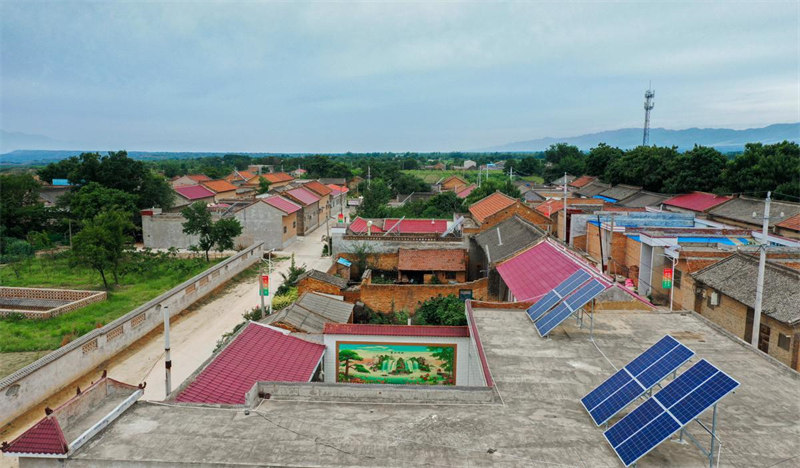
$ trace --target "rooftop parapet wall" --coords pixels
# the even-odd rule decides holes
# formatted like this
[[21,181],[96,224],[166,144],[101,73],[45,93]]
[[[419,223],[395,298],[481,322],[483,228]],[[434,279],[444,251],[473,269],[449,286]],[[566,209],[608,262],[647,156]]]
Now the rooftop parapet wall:
[[458,237],[449,237],[443,238],[438,235],[391,235],[385,236],[378,234],[370,236],[362,235],[352,235],[332,234],[333,256],[343,253],[354,253],[363,248],[370,254],[397,253],[401,248],[430,249],[466,249],[468,244],[466,238]]
[[377,312],[388,313],[403,310],[408,311],[412,316],[421,303],[433,298],[451,295],[459,296],[463,291],[470,291],[474,300],[488,300],[488,278],[482,278],[471,282],[444,284],[373,284],[368,280],[361,283],[360,290],[360,300],[366,305]]

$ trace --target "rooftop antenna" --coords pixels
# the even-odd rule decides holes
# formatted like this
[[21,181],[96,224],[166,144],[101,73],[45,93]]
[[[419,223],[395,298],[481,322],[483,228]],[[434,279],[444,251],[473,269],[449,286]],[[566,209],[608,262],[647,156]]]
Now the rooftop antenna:
[[654,106],[653,100],[655,95],[654,90],[651,89],[651,81],[645,93],[645,101],[644,103],[645,117],[643,133],[643,141],[642,146],[649,146],[650,122],[650,113]]

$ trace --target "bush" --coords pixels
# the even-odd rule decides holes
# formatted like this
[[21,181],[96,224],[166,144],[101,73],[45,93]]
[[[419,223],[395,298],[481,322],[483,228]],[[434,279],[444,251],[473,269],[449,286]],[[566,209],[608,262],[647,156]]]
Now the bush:
[[451,294],[445,297],[438,297],[427,300],[417,309],[415,316],[415,322],[424,325],[437,325],[460,326],[466,325],[465,304],[456,296]]
[[277,295],[273,298],[272,305],[272,310],[277,311],[287,307],[293,303],[298,299],[298,291],[296,287],[291,287],[285,294]]
[[260,320],[263,316],[261,307],[257,306],[248,312],[243,313],[243,318],[248,321],[256,321]]
[[304,265],[297,267],[295,263],[294,254],[292,254],[290,267],[288,273],[289,274],[280,273],[284,280],[283,284],[275,292],[276,295],[275,300],[279,296],[286,295],[290,289],[295,287],[300,276],[307,271]]

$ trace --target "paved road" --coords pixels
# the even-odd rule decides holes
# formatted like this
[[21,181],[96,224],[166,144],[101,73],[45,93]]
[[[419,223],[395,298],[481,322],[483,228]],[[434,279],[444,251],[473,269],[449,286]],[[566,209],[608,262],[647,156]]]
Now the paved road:
[[[171,319],[172,386],[174,390],[205,361],[211,356],[218,340],[243,320],[242,314],[259,305],[258,278],[254,277],[231,287],[193,311],[188,311]],[[165,398],[164,343],[162,330],[153,332],[110,360],[106,367],[111,378],[131,384],[148,382],[143,399],[160,401]],[[326,232],[324,224],[304,238],[298,238],[287,250],[276,254],[289,257],[294,252],[296,264],[325,271],[331,264],[331,257],[321,257],[323,245],[322,238]],[[14,421],[0,433],[0,440],[10,441],[41,418],[44,414],[45,406],[56,407],[74,395],[74,385],[49,398],[40,405]],[[280,274],[288,271],[290,261],[286,260],[277,264],[270,278],[270,290],[274,292],[284,281]],[[84,388],[99,377],[99,370],[85,376],[76,384]],[[0,466],[10,466],[8,457],[0,457]]]

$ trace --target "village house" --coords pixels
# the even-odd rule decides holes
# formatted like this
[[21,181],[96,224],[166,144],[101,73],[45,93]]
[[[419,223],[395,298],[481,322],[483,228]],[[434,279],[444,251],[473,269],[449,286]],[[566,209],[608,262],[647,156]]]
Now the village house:
[[605,190],[594,196],[594,197],[610,203],[615,203],[635,195],[641,191],[642,187],[621,184],[610,187],[609,189]]
[[311,232],[319,225],[320,219],[320,197],[311,191],[301,187],[292,189],[281,192],[281,196],[287,197],[302,207],[302,209],[298,215],[297,220],[298,221],[297,230],[298,235],[304,236]]
[[214,201],[219,202],[223,200],[237,199],[237,187],[226,180],[210,180],[201,182],[202,186],[214,192]]
[[465,224],[463,230],[465,234],[474,234],[487,229],[511,217],[516,215],[543,230],[548,231],[551,227],[551,220],[527,205],[498,191],[476,202],[469,206],[470,222]]
[[461,177],[456,175],[453,175],[448,177],[444,178],[437,182],[437,191],[441,192],[445,191],[449,191],[458,192],[466,188],[469,184],[466,180]]
[[465,250],[445,249],[428,249],[424,250],[408,249],[398,249],[398,279],[400,283],[427,284],[436,284],[466,281],[467,259],[467,254]]
[[650,207],[656,209],[660,209],[663,202],[670,197],[667,195],[645,191],[640,191],[628,197],[618,200],[616,204],[626,208],[645,208]]
[[353,319],[354,304],[324,295],[312,292],[304,292],[293,304],[264,318],[260,322],[288,330],[292,332],[319,334],[323,332],[326,323],[352,323]]
[[267,173],[253,176],[246,181],[243,185],[250,187],[259,187],[261,178],[263,178],[269,182],[270,189],[273,189],[289,185],[295,179],[290,175],[284,172],[276,172],[272,173]]
[[241,186],[250,180],[257,175],[252,172],[248,171],[241,171],[235,170],[223,179],[237,186]]
[[[731,199],[725,203],[715,206],[707,212],[708,219],[730,225],[761,231],[763,224],[765,201],[761,199],[740,196]],[[774,233],[778,223],[800,214],[800,203],[794,203],[782,201],[771,200],[768,224],[770,230]]]
[[796,270],[768,261],[766,265],[761,320],[759,330],[753,330],[758,260],[755,256],[738,253],[692,274],[696,284],[694,310],[746,342],[751,342],[752,334],[758,332],[758,348],[796,371],[800,371],[800,289],[800,273]]
[[188,185],[186,186],[180,186],[173,189],[176,195],[171,208],[172,211],[179,211],[187,206],[197,202],[202,202],[207,204],[214,203],[216,193],[201,185]]
[[584,176],[579,177],[568,183],[568,188],[571,190],[579,189],[592,182],[597,179],[596,177],[587,175],[582,175]]
[[172,178],[170,182],[173,189],[179,187],[197,185],[203,182],[209,181],[212,179],[202,174],[189,174]]
[[723,196],[698,191],[679,195],[664,200],[662,204],[665,209],[669,211],[700,214],[704,214],[713,208],[728,202],[733,197]]
[[611,188],[611,184],[606,184],[597,179],[594,179],[577,188],[573,192],[577,195],[587,198],[592,198],[597,195]]
[[309,292],[323,293],[328,295],[341,296],[344,290],[348,285],[348,279],[325,272],[312,269],[299,276],[297,281],[298,293],[302,295]]
[[331,201],[332,189],[322,184],[319,181],[313,180],[302,185],[302,187],[311,191],[319,197],[319,219],[318,223],[321,224],[325,222],[329,219],[331,212]]
[[800,239],[800,214],[798,214],[775,224],[775,234],[795,239]]

